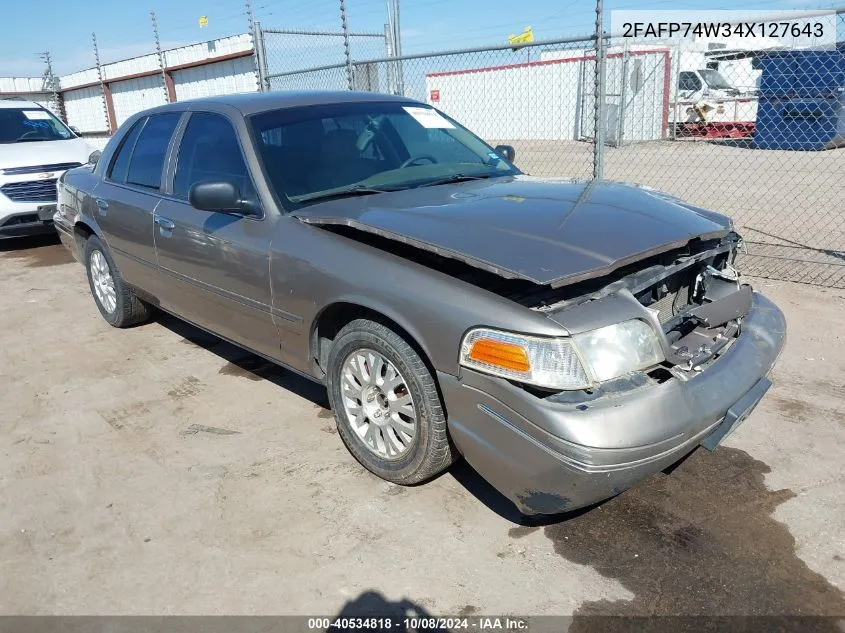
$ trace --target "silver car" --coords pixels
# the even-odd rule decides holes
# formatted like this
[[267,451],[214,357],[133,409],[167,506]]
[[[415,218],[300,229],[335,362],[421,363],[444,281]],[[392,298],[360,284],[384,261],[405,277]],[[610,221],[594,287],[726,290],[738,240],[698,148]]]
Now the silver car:
[[363,92],[236,95],[167,105],[132,116],[109,143],[96,165],[71,170],[61,179],[55,223],[64,242],[85,266],[96,306],[109,324],[122,328],[147,320],[155,306],[326,386],[342,440],[364,468],[391,482],[410,486],[432,478],[461,456],[527,515],[573,510],[617,494],[702,446],[712,449],[749,414],[771,384],[767,377],[784,343],[785,323],[781,310],[742,281],[733,264],[740,241],[728,218],[649,189],[617,183],[533,178],[516,169],[511,146],[491,147],[442,112],[406,98]]

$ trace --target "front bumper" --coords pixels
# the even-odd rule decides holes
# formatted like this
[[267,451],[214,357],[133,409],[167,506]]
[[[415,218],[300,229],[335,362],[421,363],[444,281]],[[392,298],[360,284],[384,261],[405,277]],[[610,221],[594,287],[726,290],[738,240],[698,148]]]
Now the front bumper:
[[0,219],[0,239],[7,238],[11,238],[51,233],[55,232],[52,219],[44,219],[40,218],[38,212],[34,213],[25,213],[10,215]]
[[9,200],[0,193],[0,239],[27,236],[53,232],[53,216],[57,206],[55,201],[31,202],[16,202]]
[[768,387],[767,377],[785,342],[786,323],[782,312],[764,296],[755,293],[750,311],[743,320],[741,336],[711,365],[688,381],[670,380],[579,402],[562,402],[538,397],[509,382],[463,369],[460,377],[439,373],[452,439],[469,463],[525,514],[552,514],[582,507],[613,496],[680,460],[709,436],[724,433],[723,421],[732,428],[739,424]]

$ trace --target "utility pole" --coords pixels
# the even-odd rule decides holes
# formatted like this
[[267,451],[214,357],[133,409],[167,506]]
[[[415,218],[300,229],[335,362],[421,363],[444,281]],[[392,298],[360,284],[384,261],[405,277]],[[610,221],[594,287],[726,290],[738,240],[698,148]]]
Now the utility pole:
[[165,103],[171,102],[171,92],[169,88],[169,83],[167,74],[165,69],[165,65],[163,55],[161,48],[160,39],[155,11],[150,11],[152,25],[155,42],[157,56],[161,72],[162,84],[163,92],[164,90]]

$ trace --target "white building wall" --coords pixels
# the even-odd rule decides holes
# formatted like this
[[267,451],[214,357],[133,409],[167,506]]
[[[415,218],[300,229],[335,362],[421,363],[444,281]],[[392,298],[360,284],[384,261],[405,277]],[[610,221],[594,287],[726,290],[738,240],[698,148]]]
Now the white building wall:
[[74,87],[93,83],[100,81],[95,67],[66,75],[60,76],[60,84],[63,90],[66,90]]
[[[474,69],[426,77],[426,93],[429,102],[488,140],[575,140],[593,135],[592,107],[592,60],[581,57],[562,60],[549,60],[498,67]],[[666,56],[668,52],[659,51],[631,56],[627,68],[627,89],[624,106],[621,102],[623,61],[620,56],[607,59],[608,95],[608,138],[612,141],[621,129],[625,141],[653,140],[660,137],[664,129]],[[439,91],[439,101],[431,101],[432,91]],[[619,115],[626,117],[619,127]]]
[[0,94],[5,93],[37,93],[44,90],[44,82],[43,78],[37,77],[0,77]]
[[253,46],[249,34],[242,34],[190,45],[164,51],[165,66],[170,67],[203,61],[240,52],[251,50]]
[[[52,94],[47,94],[40,92],[36,92],[32,93],[19,93],[15,95],[15,99],[34,102],[52,111],[57,114],[55,106],[52,99]],[[0,92],[0,96],[2,96],[2,92]]]
[[118,127],[131,116],[139,111],[165,104],[166,98],[161,75],[156,75],[112,83],[111,87],[116,121]]
[[[242,34],[163,51],[165,67],[172,68],[188,64],[208,62],[204,65],[172,72],[177,100],[241,92],[253,92],[259,90],[252,57],[248,56],[216,62],[215,58],[252,51],[252,42],[249,34]],[[136,112],[165,103],[167,99],[161,76],[158,55],[154,53],[101,65],[103,79],[110,82],[117,126]],[[68,123],[86,133],[101,132],[108,129],[97,69],[90,68],[60,77],[59,81],[64,95]],[[53,109],[52,94],[43,92],[43,77],[0,78],[0,96],[11,93]],[[154,71],[156,75],[120,81],[120,78]]]
[[102,65],[102,71],[104,79],[110,80],[140,73],[161,70],[157,53],[143,56]]
[[0,97],[5,94],[12,94],[17,99],[35,102],[56,112],[52,99],[52,93],[44,92],[44,79],[40,77],[2,77],[0,80]]
[[179,71],[172,73],[177,101],[211,96],[216,95],[244,92],[254,92],[258,90],[252,57],[243,57],[221,62],[212,63]]
[[89,132],[100,132],[108,130],[108,125],[103,98],[100,86],[95,86],[73,90],[64,91],[64,103],[68,124],[75,127],[84,133]]

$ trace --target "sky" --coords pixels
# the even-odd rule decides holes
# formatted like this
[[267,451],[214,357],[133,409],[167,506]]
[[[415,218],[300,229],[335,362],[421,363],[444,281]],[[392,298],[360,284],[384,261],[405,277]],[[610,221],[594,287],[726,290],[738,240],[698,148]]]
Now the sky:
[[[21,0],[0,0],[0,76],[40,76],[45,68],[38,54],[49,49],[57,75],[92,67],[94,63],[90,34],[96,33],[103,63],[154,52],[155,48],[149,11],[156,11],[163,49],[247,31],[245,0],[39,0],[35,7]],[[507,43],[507,37],[530,25],[537,40],[585,34],[592,30],[595,17],[593,0],[400,0],[403,52],[409,53]],[[264,26],[283,29],[340,29],[339,0],[253,0],[255,16]],[[768,10],[828,8],[845,5],[845,0],[750,0],[740,3],[729,0],[709,0],[707,10],[737,8]],[[382,31],[386,18],[385,0],[347,0],[349,28],[354,31]],[[604,0],[606,9],[701,9],[701,3],[689,0]],[[361,57],[375,57],[375,40],[353,40]],[[299,67],[306,67],[321,59],[320,50],[296,49],[303,59]],[[208,17],[208,27],[199,28],[198,19],[203,15]]]

